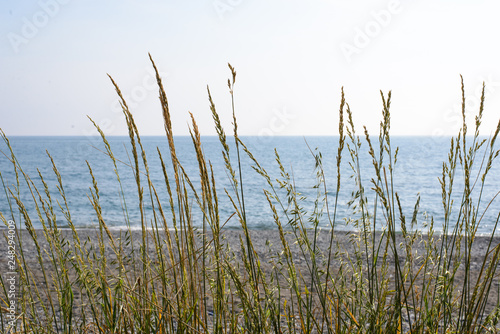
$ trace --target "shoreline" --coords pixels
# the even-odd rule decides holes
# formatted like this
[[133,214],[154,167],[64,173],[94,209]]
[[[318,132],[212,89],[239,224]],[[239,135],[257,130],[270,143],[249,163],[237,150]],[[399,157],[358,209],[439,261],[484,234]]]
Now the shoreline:
[[[141,226],[128,228],[127,226],[119,227],[108,226],[108,230],[114,233],[126,232],[130,230],[133,234],[142,232]],[[278,232],[278,227],[272,228],[268,227],[260,228],[251,228],[247,229],[252,233],[261,234],[259,233]],[[78,232],[98,231],[99,227],[100,226],[90,226],[86,227],[77,227],[74,229]],[[359,231],[339,228],[334,231],[335,234],[347,234],[362,233]],[[243,232],[243,228],[239,227],[226,227],[221,228],[221,232]],[[493,232],[489,233],[483,232],[477,232],[475,235],[476,238],[490,238]],[[330,228],[322,227],[318,227],[318,233],[330,233]],[[444,235],[441,230],[435,230],[433,233],[434,236],[440,237]],[[66,227],[58,227],[58,230],[63,231],[73,231],[70,227],[64,226]],[[9,230],[6,226],[0,224],[0,233]],[[38,227],[33,229],[36,233],[41,232],[43,233],[44,229]],[[283,227],[283,231],[286,233],[294,231],[291,228]],[[417,232],[422,236],[427,236],[428,233],[416,230],[412,232]],[[495,233],[494,239],[499,239],[500,243],[500,230]],[[397,229],[394,233],[398,236],[402,235],[403,231]],[[202,226],[192,229],[196,232],[202,232]],[[157,230],[155,228],[147,227],[145,231],[150,232]],[[305,230],[313,232],[315,227],[310,227],[305,229]],[[386,231],[376,230],[375,233],[378,235]],[[175,232],[175,228],[169,228],[168,231]],[[158,228],[158,231],[164,232],[164,228]],[[210,229],[207,225],[207,230],[210,234]],[[26,232],[26,227],[21,230]],[[448,236],[453,235],[450,232]]]

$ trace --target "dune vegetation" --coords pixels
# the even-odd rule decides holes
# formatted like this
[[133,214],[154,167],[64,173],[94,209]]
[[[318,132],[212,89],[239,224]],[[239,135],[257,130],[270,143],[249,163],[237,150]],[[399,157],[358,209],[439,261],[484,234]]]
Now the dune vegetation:
[[[398,168],[398,148],[391,146],[391,93],[381,94],[382,108],[380,131],[376,137],[356,128],[342,89],[339,111],[336,189],[327,188],[321,153],[311,152],[315,164],[317,196],[313,210],[304,209],[302,196],[295,187],[292,173],[282,163],[276,150],[276,162],[282,174],[274,180],[251,153],[239,135],[234,100],[236,72],[231,65],[228,86],[233,109],[233,127],[229,135],[223,127],[208,89],[209,105],[231,187],[222,192],[216,185],[212,166],[204,155],[202,140],[193,115],[190,130],[200,175],[187,175],[177,156],[167,96],[153,59],[169,151],[165,157],[159,149],[160,166],[150,166],[133,115],[115,82],[111,80],[120,98],[130,137],[132,164],[125,166],[115,158],[104,132],[94,123],[114,168],[117,183],[121,185],[120,173],[133,173],[137,188],[121,190],[121,196],[132,191],[137,193],[141,217],[139,230],[110,230],[102,213],[99,184],[89,163],[87,169],[93,181],[89,186],[88,197],[99,225],[95,231],[83,230],[74,225],[65,194],[65,184],[70,183],[52,162],[59,193],[52,193],[42,173],[28,176],[19,163],[6,135],[1,133],[8,149],[1,158],[10,160],[16,179],[10,184],[1,179],[11,212],[2,212],[0,218],[4,224],[1,259],[2,271],[16,274],[0,276],[1,333],[438,333],[499,333],[500,312],[497,269],[500,259],[500,239],[495,236],[498,218],[490,236],[477,236],[484,210],[495,210],[494,198],[482,198],[482,188],[492,176],[489,172],[499,153],[496,144],[500,123],[489,139],[481,139],[480,131],[484,102],[484,91],[472,131],[466,126],[465,91],[462,81],[463,127],[451,140],[448,158],[443,162],[441,178],[442,216],[432,217],[425,228],[418,228],[419,199],[411,216],[404,216],[398,193],[394,189],[394,170]],[[256,232],[247,225],[244,188],[246,177],[262,177],[266,182],[264,205],[271,209],[276,241],[274,256],[265,256],[254,240]],[[349,204],[354,214],[348,222],[350,232],[336,230],[336,224],[344,219],[337,214],[340,187],[353,187]],[[359,166],[359,154],[367,150],[373,162],[369,185]],[[232,217],[220,215],[218,204],[221,197],[229,198],[234,208]],[[341,183],[341,162],[349,161],[353,183]],[[255,175],[241,175],[242,155],[250,158]],[[163,170],[164,184],[153,184],[149,174],[152,168]],[[224,224],[229,218],[238,219],[242,228],[237,231],[226,231]],[[21,198],[19,189],[21,182],[30,189],[31,198]],[[318,228],[319,219],[327,219],[330,225],[328,230]],[[160,201],[159,191],[168,193],[169,203]],[[63,217],[69,228],[60,228],[56,218]],[[202,222],[193,221],[193,212],[201,212]],[[28,213],[26,202],[34,205],[36,214]],[[434,218],[442,221],[442,228],[434,228]],[[42,229],[33,228],[33,219],[42,224]],[[460,194],[461,202],[451,200],[454,194]],[[457,174],[465,181],[457,187]],[[36,185],[35,178],[43,183],[43,188]],[[192,184],[195,177],[201,184]]]

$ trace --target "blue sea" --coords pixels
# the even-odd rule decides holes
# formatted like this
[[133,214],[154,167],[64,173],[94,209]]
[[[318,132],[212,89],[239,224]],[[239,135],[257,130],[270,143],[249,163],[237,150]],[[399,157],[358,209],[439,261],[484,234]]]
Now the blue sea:
[[[57,186],[57,179],[46,151],[50,153],[60,173],[73,223],[81,228],[95,226],[97,222],[96,214],[89,200],[91,195],[92,181],[86,161],[90,164],[98,186],[102,214],[107,225],[115,229],[127,227],[140,228],[137,188],[131,166],[130,141],[128,137],[108,137],[109,142],[118,161],[118,168],[125,196],[123,201],[111,159],[104,153],[105,149],[100,137],[9,137],[10,141],[19,164],[37,187],[42,197],[46,198],[39,172],[49,186],[54,206],[64,205]],[[406,220],[411,221],[416,201],[420,195],[416,228],[425,229],[433,217],[435,229],[440,229],[444,218],[441,187],[438,179],[442,174],[443,161],[448,159],[450,138],[422,137],[392,137],[393,152],[399,146],[398,157],[394,172],[394,190],[398,193]],[[300,203],[306,213],[305,220],[312,215],[318,191],[316,161],[313,154],[321,153],[327,186],[329,206],[333,210],[337,178],[336,159],[339,137],[259,137],[241,137],[255,157],[273,179],[280,178],[274,147],[279,153],[282,163],[292,178],[297,190],[304,198]],[[17,188],[15,173],[7,146],[2,141],[0,149],[0,170],[5,187],[0,185],[0,212],[8,219],[14,218],[19,224],[24,224],[12,195],[4,190],[6,187],[19,196],[28,209],[33,225],[38,228],[42,225],[34,207],[32,193],[23,176],[19,175],[19,187]],[[269,189],[264,179],[252,169],[252,161],[241,150],[243,183],[248,225],[256,229],[275,228],[273,216],[262,190]],[[478,231],[482,233],[491,233],[500,210],[500,198],[490,203],[500,189],[500,164],[496,160],[486,179],[485,185],[481,188],[479,178],[472,192],[481,220]],[[224,223],[235,211],[224,190],[234,195],[221,153],[222,147],[217,137],[202,137],[204,153],[213,166],[219,199],[220,218]],[[171,185],[175,184],[166,137],[142,137],[148,160],[151,176],[165,211],[169,212],[169,200],[157,150],[158,148],[167,164]],[[341,187],[335,224],[337,229],[352,229],[352,225],[345,222],[350,218],[356,219],[356,215],[349,203],[357,188],[350,165],[350,155],[346,148],[343,156],[341,172]],[[191,137],[175,137],[176,150],[180,161],[195,187],[199,184],[198,166]],[[362,142],[360,158],[361,180],[372,211],[375,197],[370,179],[376,176],[366,142]],[[456,221],[463,190],[463,171],[457,170],[452,219]],[[143,176],[142,183],[146,201],[145,208],[146,218],[150,224],[153,217],[146,180]],[[201,226],[203,219],[192,195],[192,219],[195,225]],[[474,167],[474,177],[485,166],[480,164],[485,150],[479,152]],[[232,161],[236,167],[237,158],[233,139],[228,137]],[[55,213],[61,227],[68,226],[63,214],[59,208]],[[227,228],[238,228],[240,224],[235,216],[225,223]],[[318,225],[327,228],[330,224],[325,211]],[[381,230],[382,212],[379,207],[377,226]],[[483,200],[477,202],[480,192]],[[282,216],[284,225],[287,220]]]

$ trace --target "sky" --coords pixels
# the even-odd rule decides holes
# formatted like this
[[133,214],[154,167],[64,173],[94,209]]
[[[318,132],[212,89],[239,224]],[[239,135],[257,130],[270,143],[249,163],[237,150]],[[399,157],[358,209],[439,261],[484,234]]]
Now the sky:
[[112,76],[125,96],[142,135],[161,135],[165,133],[149,53],[160,71],[169,101],[175,135],[189,135],[189,111],[193,114],[203,135],[215,135],[207,94],[208,84],[226,132],[231,133],[231,100],[227,85],[230,74],[227,64],[231,63],[237,72],[234,96],[239,133],[243,135],[337,135],[341,86],[351,109],[358,130],[365,124],[371,133],[377,135],[382,106],[380,93],[392,91],[391,132],[395,135],[424,135],[443,136],[456,134],[461,124],[461,93],[460,74],[464,78],[467,113],[471,122],[478,109],[482,84],[486,83],[486,95],[483,134],[491,134],[500,119],[500,46],[498,42],[500,3],[496,1],[418,0],[309,0],[195,0],[191,1],[171,0],[43,0],[35,1],[1,0],[0,5],[0,128],[8,135],[64,135],[85,136],[97,134],[87,115],[102,127],[107,135],[126,135],[127,131],[115,91],[107,75]]

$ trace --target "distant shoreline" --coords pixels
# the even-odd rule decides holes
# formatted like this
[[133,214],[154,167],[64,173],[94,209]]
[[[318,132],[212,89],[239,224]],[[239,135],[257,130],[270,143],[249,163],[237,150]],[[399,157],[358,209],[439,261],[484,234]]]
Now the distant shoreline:
[[[270,232],[278,232],[278,228],[266,226],[264,227],[255,228],[249,227],[249,232],[258,234]],[[358,231],[347,229],[336,228],[334,232],[336,234],[349,234],[362,233],[362,231]],[[77,227],[75,228],[77,232],[99,231],[99,226],[89,226],[87,227]],[[243,228],[231,226],[222,228],[221,231],[224,233],[228,232],[232,233],[239,232],[243,232]],[[110,231],[114,233],[118,233],[128,231],[129,227],[119,227],[107,226]],[[475,234],[475,238],[490,238],[492,233],[481,233],[479,232]],[[134,233],[142,233],[142,227],[139,225],[129,228]],[[330,234],[330,228],[318,227],[319,233],[326,233]],[[434,230],[433,236],[438,237],[443,236],[441,228],[440,230]],[[58,226],[58,230],[63,231],[73,231],[70,227],[66,226],[62,227]],[[293,229],[283,226],[283,231],[288,234],[288,233],[293,232]],[[500,231],[495,233],[494,240],[498,239],[499,244],[500,242]],[[202,232],[203,226],[197,226],[193,229],[198,232]],[[149,226],[145,228],[148,232],[157,230],[156,229]],[[0,225],[0,232],[8,230],[4,225]],[[401,236],[403,232],[397,229],[394,233],[398,236]],[[36,233],[43,232],[44,228],[35,228]],[[314,232],[314,227],[305,228],[310,233]],[[425,231],[419,231],[422,236],[426,236],[429,234]],[[375,232],[378,236],[383,232],[380,230],[376,230]],[[207,233],[211,233],[211,228],[207,225]],[[169,232],[174,232],[175,228],[169,228]],[[159,227],[158,231],[164,231],[163,227]],[[26,227],[21,230],[26,231]],[[453,234],[449,233],[450,237]]]

